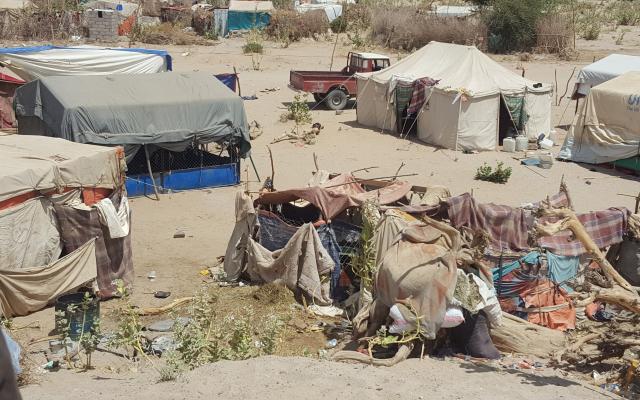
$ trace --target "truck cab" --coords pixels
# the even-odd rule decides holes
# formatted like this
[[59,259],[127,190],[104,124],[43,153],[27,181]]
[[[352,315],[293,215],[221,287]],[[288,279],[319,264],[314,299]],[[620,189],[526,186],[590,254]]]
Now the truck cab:
[[390,60],[388,56],[386,56],[374,53],[356,52],[349,52],[348,56],[347,65],[343,70],[343,72],[351,74],[360,73],[373,72],[381,70],[390,66]]

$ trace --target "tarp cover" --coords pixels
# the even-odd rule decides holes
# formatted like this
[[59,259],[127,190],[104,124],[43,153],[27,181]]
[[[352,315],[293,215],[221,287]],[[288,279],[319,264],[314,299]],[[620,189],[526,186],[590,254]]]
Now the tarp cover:
[[367,191],[349,174],[341,174],[319,186],[264,193],[255,201],[260,204],[280,204],[303,199],[313,204],[320,209],[324,217],[330,220],[348,208],[362,205],[365,201],[370,200],[382,205],[392,203],[401,199],[410,191],[411,186],[408,182],[396,181],[380,189]]
[[579,73],[576,80],[577,88],[577,93],[586,96],[591,88],[610,80],[627,72],[634,71],[640,71],[640,57],[636,56],[617,54],[611,54],[591,64],[584,67]]
[[639,155],[640,147],[640,71],[627,73],[591,89],[584,101],[569,130],[559,157],[576,161],[596,164],[610,162]]
[[43,78],[24,85],[16,92],[15,103],[16,115],[19,121],[21,117],[36,117],[46,125],[46,134],[77,142],[105,145],[129,145],[126,150],[129,156],[131,146],[154,144],[173,151],[182,151],[194,141],[199,144],[232,140],[238,145],[241,155],[245,155],[250,149],[250,140],[246,116],[242,99],[209,73],[173,73],[135,75],[129,74],[105,76],[59,76]]
[[166,51],[160,50],[125,48],[111,48],[92,46],[60,47],[52,46],[0,48],[0,61],[22,78],[29,81],[49,76],[70,75],[98,75],[128,73],[137,74],[162,72],[172,69],[172,61],[170,56]]
[[44,307],[60,295],[75,289],[96,278],[97,272],[95,250],[95,240],[91,240],[75,251],[47,266],[16,270],[6,270],[0,269],[0,315],[8,318],[25,315],[38,310]]
[[113,189],[118,185],[121,179],[121,166],[116,149],[105,147],[79,144],[56,138],[16,135],[0,135],[0,202],[33,191],[45,191],[72,187],[79,188],[95,187]]

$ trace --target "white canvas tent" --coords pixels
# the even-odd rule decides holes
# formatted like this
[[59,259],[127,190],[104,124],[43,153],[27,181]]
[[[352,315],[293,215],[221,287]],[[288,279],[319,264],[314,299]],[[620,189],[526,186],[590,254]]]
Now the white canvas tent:
[[396,130],[397,111],[393,105],[395,84],[399,81],[413,81],[427,77],[440,81],[427,95],[428,100],[418,113],[417,124],[418,138],[428,143],[441,147],[464,150],[495,150],[499,143],[499,126],[501,95],[523,100],[523,111],[528,117],[523,131],[532,139],[541,133],[548,134],[551,126],[551,85],[537,83],[526,79],[498,64],[475,47],[432,42],[383,71],[357,75],[358,95],[357,118],[360,124],[385,130]]
[[640,71],[640,57],[636,56],[617,54],[612,54],[583,68],[579,73],[576,80],[576,86],[574,92],[574,97],[579,96],[586,96],[591,88],[603,83],[630,71]]
[[609,162],[628,158],[638,155],[640,148],[640,71],[634,71],[620,76],[591,89],[575,117],[558,158],[594,164]]

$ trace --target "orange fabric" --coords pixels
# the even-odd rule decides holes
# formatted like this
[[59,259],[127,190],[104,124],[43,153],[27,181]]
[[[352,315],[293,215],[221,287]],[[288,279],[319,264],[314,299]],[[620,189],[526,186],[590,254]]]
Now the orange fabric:
[[566,291],[558,287],[552,281],[544,280],[537,285],[527,290],[520,294],[525,303],[525,308],[536,308],[567,304],[567,306],[555,311],[545,312],[528,312],[528,321],[532,323],[548,327],[549,328],[563,331],[569,329],[574,329],[576,320],[576,311],[571,301],[568,297]]
[[86,188],[82,190],[82,195],[83,201],[87,206],[91,206],[103,199],[109,197],[112,192],[112,189],[102,188]]
[[133,29],[136,19],[136,14],[133,14],[127,18],[119,25],[118,30],[118,35],[121,36],[127,36]]
[[0,210],[3,210],[25,202],[30,199],[37,197],[40,195],[37,191],[32,191],[0,202]]

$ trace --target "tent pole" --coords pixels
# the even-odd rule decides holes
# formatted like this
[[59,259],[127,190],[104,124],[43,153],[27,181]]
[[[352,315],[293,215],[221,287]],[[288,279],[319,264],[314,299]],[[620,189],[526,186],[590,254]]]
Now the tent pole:
[[251,155],[250,154],[249,158],[253,167],[254,171],[259,182],[262,182],[257,170],[256,166],[253,159]]
[[161,200],[160,199],[158,191],[152,171],[151,166],[147,145],[145,145],[147,144],[143,145],[146,158],[146,162],[147,164],[148,170],[152,183],[155,195],[157,201]]

